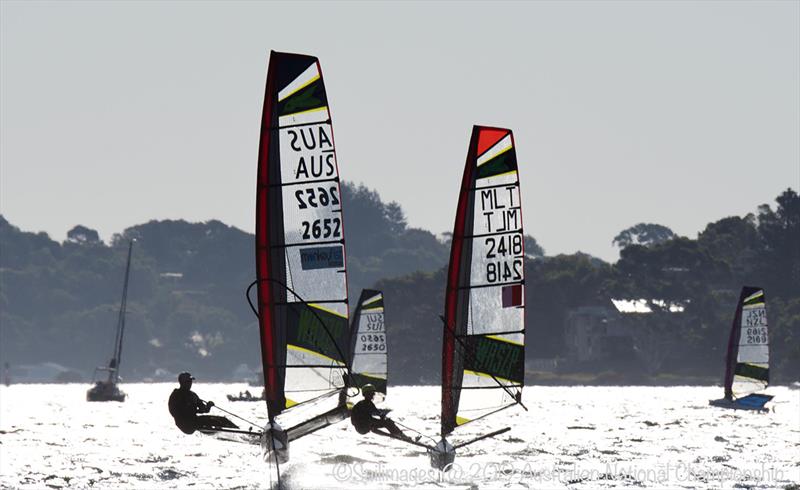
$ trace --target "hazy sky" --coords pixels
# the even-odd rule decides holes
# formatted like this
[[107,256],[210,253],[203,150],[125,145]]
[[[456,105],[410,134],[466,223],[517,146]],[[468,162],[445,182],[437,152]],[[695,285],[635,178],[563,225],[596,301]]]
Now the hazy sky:
[[384,199],[401,203],[411,225],[439,232],[452,230],[456,200],[472,124],[504,126],[514,130],[521,176],[526,231],[536,237],[549,254],[583,251],[611,260],[618,256],[610,241],[620,230],[642,221],[662,224],[692,238],[711,220],[752,212],[790,186],[800,188],[800,2],[707,2],[365,3],[63,2],[45,3],[0,1],[2,35],[0,93],[0,213],[23,230],[46,231],[59,241],[75,223],[98,229],[104,239],[128,226],[156,219],[218,220],[253,232],[258,134],[269,50],[314,54],[320,58],[331,108],[341,177],[376,189]]

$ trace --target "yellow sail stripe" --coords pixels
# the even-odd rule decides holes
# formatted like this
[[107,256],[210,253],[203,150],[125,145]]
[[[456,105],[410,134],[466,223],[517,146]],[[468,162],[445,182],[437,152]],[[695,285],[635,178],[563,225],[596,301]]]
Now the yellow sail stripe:
[[362,308],[362,313],[367,313],[383,311],[383,307],[372,307],[374,308],[365,309],[367,308]]
[[464,372],[466,374],[470,374],[475,376],[484,377],[500,380],[498,381],[504,381],[510,383],[515,383],[514,381],[504,378],[497,376],[493,376],[489,374],[465,369]]
[[467,423],[471,421],[471,419],[468,419],[457,415],[456,418],[456,425],[462,425]]
[[[480,180],[499,177],[516,173],[517,172],[516,168],[515,170],[508,171],[503,173],[491,175],[492,176],[482,177]],[[518,183],[516,182],[512,182],[507,185],[512,185]],[[479,186],[476,190],[480,190]]]
[[[490,158],[475,166],[479,167],[493,160],[504,153],[512,149],[513,145],[509,144],[509,146],[502,150],[497,153]],[[491,149],[484,153],[485,154],[490,153]],[[504,138],[499,141],[503,141]]]
[[348,317],[344,314],[340,313],[336,311],[322,306],[318,304],[309,303],[309,306],[333,315],[346,319]]
[[293,350],[304,353],[313,355],[317,357],[322,358],[336,364],[340,366],[344,366],[344,363],[320,353],[315,351],[310,350],[306,348],[298,346],[291,344],[287,344],[287,349]]
[[318,72],[317,74],[306,82],[298,86],[296,89],[289,93],[283,96],[279,101],[280,102],[291,96],[320,78],[320,74]]
[[316,112],[323,111],[327,111],[328,107],[326,106],[322,106],[322,107],[310,109],[293,113],[281,115],[280,118],[282,118],[294,116],[302,114],[306,114]]
[[382,295],[378,295],[364,302],[362,306],[365,307],[370,304],[380,300],[382,299]]
[[501,337],[496,335],[485,335],[485,337],[491,339],[508,343],[513,345],[524,346],[524,343],[522,342],[515,341],[505,337]]
[[743,301],[743,302],[747,302],[751,300],[764,295],[764,292],[762,291],[758,291],[758,292],[751,295],[752,296],[746,297]]
[[294,401],[287,398],[286,397],[286,401],[285,408],[290,408],[298,404],[299,403]]

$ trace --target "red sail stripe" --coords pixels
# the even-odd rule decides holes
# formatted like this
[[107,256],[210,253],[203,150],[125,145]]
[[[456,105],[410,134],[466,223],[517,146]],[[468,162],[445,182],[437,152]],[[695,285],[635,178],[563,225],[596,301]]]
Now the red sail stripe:
[[490,128],[481,128],[478,138],[478,142],[476,152],[476,158],[480,156],[497,143],[509,133],[509,131],[504,129]]

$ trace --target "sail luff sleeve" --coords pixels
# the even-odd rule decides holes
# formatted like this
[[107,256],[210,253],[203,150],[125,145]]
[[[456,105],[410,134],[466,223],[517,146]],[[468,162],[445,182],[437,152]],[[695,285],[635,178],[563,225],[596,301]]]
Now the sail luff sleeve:
[[256,261],[257,289],[262,366],[264,375],[264,385],[270,420],[280,412],[284,404],[281,399],[275,355],[274,315],[272,293],[273,289],[269,249],[272,242],[270,207],[270,169],[272,133],[275,122],[273,107],[275,94],[275,74],[278,63],[278,58],[273,50],[270,57],[263,107],[258,158],[256,201],[256,245],[255,249]]
[[471,137],[461,183],[451,244],[451,251],[445,300],[445,310],[443,330],[442,373],[442,396],[441,431],[442,437],[450,433],[456,425],[456,415],[459,394],[457,387],[460,383],[461,368],[458,361],[456,335],[463,334],[463,328],[459,328],[458,319],[464,315],[459,315],[459,294],[465,272],[464,259],[465,236],[472,227],[470,208],[470,189],[473,184],[473,163],[476,151],[478,128],[474,127]]
[[738,342],[741,323],[741,319],[742,305],[743,301],[746,296],[746,288],[742,288],[735,312],[729,337],[726,356],[726,369],[724,385],[725,391],[725,398],[732,399],[732,387],[735,368],[738,351]]

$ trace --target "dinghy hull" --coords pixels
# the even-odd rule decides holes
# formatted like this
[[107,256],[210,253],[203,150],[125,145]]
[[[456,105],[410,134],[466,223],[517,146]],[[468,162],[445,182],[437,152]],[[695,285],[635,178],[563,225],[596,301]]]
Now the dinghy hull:
[[717,407],[738,410],[744,410],[769,412],[769,409],[763,406],[773,398],[771,395],[757,394],[752,394],[738,399],[732,400],[724,398],[715,400],[710,400],[709,405]]

